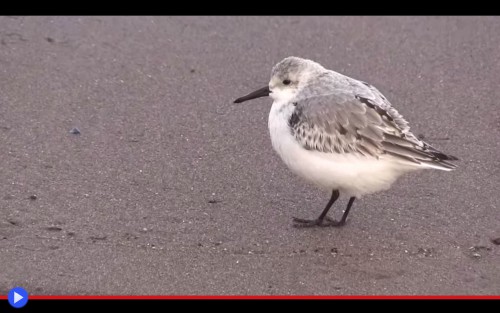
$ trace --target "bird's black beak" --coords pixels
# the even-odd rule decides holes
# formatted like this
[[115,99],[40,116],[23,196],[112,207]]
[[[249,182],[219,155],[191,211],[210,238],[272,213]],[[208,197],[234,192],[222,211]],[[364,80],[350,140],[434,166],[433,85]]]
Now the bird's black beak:
[[270,92],[270,90],[268,86],[265,87],[260,89],[259,89],[245,96],[239,98],[234,101],[234,103],[241,103],[245,101],[262,97],[267,96],[269,96]]

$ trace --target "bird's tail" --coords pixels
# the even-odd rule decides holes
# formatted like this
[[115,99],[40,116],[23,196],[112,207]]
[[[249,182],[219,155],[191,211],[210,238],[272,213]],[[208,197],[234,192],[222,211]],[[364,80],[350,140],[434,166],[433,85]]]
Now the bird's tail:
[[400,139],[393,136],[387,135],[386,140],[383,144],[383,147],[386,153],[395,157],[401,162],[415,166],[425,168],[430,168],[448,171],[454,170],[457,166],[449,161],[459,160],[454,156],[446,154],[438,150],[424,142],[421,141],[419,146],[409,141]]
[[448,162],[451,161],[456,161],[459,159],[452,155],[444,153],[436,149],[428,144],[424,142],[423,150],[432,156],[432,160],[428,161],[422,161],[420,162],[428,167],[441,170],[450,171],[456,169],[458,165]]

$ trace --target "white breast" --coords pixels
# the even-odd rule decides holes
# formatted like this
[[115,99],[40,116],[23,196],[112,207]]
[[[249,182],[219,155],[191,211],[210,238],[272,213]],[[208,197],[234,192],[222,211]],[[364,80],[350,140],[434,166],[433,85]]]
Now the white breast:
[[344,154],[326,153],[305,149],[293,138],[288,121],[295,107],[290,102],[274,102],[271,109],[268,123],[272,145],[283,161],[294,173],[328,191],[337,189],[343,194],[356,197],[388,189],[399,176],[414,168],[402,165],[389,159],[368,157],[351,154]]

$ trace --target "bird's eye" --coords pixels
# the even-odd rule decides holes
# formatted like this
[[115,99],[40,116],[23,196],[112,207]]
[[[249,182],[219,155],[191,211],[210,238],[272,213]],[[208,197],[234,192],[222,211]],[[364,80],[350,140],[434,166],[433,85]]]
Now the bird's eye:
[[288,79],[285,79],[285,81],[284,79],[282,83],[285,85],[288,85],[292,82]]

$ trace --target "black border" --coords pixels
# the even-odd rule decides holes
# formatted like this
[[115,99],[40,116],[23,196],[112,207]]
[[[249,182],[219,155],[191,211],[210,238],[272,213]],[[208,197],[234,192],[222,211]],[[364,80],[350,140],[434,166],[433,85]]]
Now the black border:
[[130,300],[126,299],[114,300],[93,300],[29,300],[25,307],[18,309],[12,308],[5,299],[0,301],[0,312],[53,312],[58,310],[65,312],[79,310],[94,310],[114,312],[164,312],[177,310],[188,311],[195,310],[205,312],[212,310],[218,310],[226,306],[255,310],[260,308],[268,310],[312,312],[323,307],[329,310],[348,312],[363,310],[373,311],[379,309],[385,311],[392,305],[401,306],[406,309],[410,308],[419,310],[428,307],[439,310],[441,305],[444,311],[454,310],[455,305],[461,309],[479,311],[481,305],[493,305],[493,308],[498,307],[500,300],[496,299],[477,300],[466,299],[420,300],[406,299],[402,300],[380,299],[359,300],[355,299],[334,299],[300,300],[291,299],[287,300],[278,299],[252,300],[223,300],[201,299],[193,300],[189,299],[181,300]]

